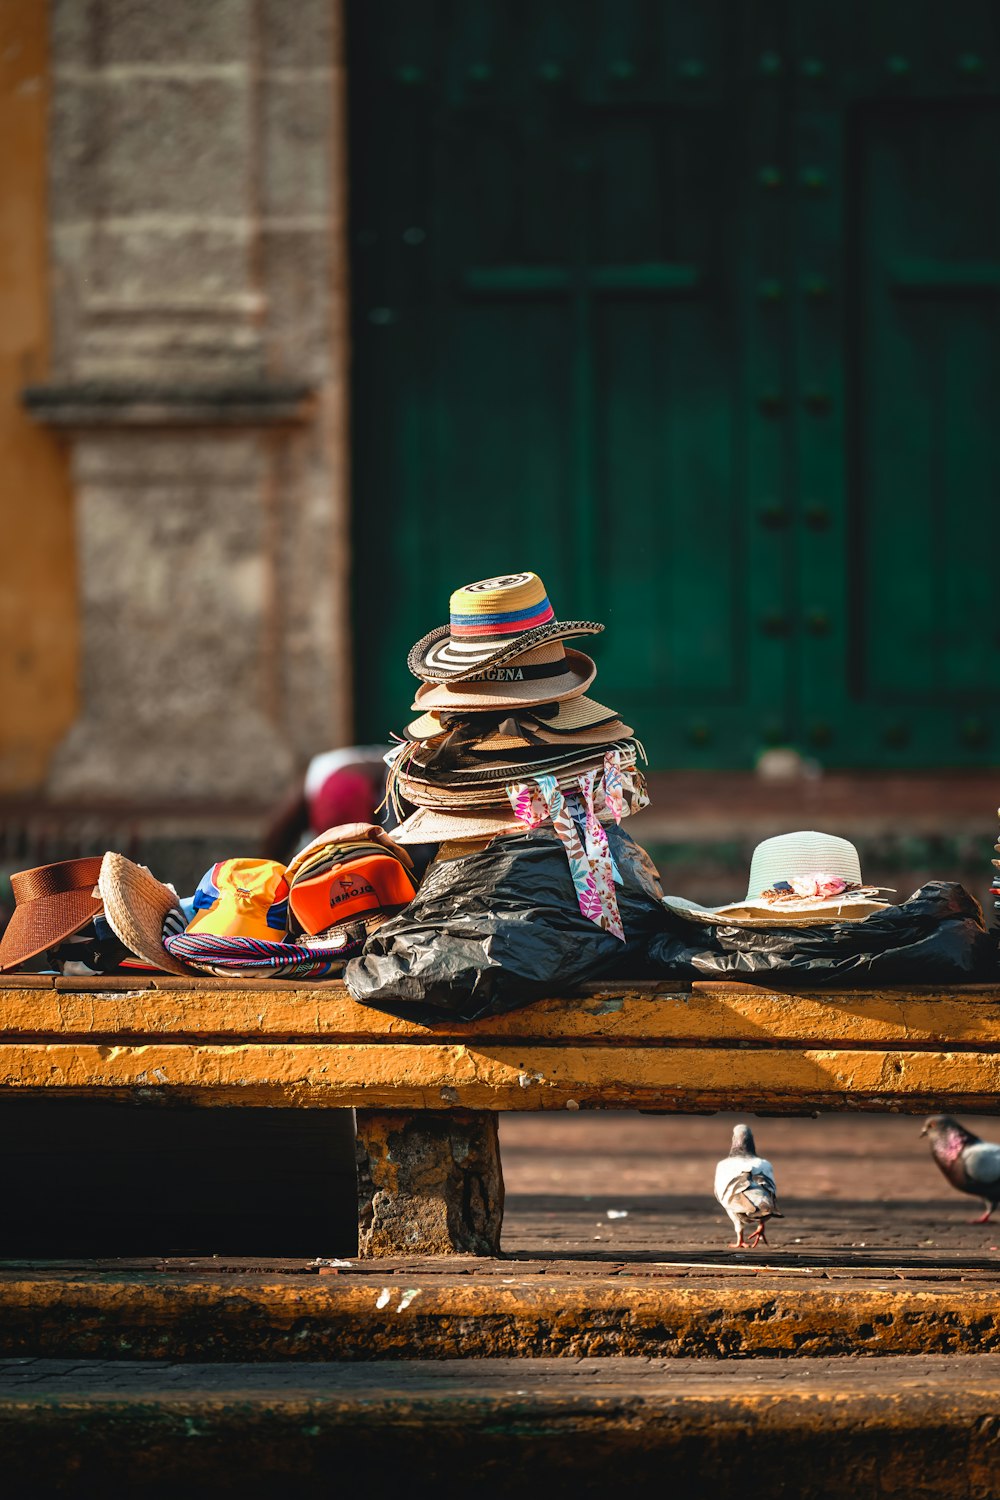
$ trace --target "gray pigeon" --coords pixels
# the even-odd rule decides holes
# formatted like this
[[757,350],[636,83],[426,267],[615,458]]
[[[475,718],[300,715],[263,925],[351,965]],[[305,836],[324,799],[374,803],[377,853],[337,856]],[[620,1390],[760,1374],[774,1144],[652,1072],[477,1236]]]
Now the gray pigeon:
[[1000,1145],[983,1141],[949,1115],[936,1115],[927,1119],[920,1133],[929,1137],[933,1159],[954,1189],[982,1199],[985,1211],[980,1217],[969,1221],[975,1224],[987,1223],[1000,1200]]
[[[767,1220],[772,1217],[784,1217],[777,1208],[774,1171],[770,1162],[757,1156],[751,1130],[746,1124],[739,1124],[734,1127],[730,1153],[717,1164],[715,1175],[715,1196],[731,1220],[738,1237],[730,1248],[755,1248],[759,1242],[767,1243],[765,1229]],[[751,1237],[748,1243],[744,1243],[744,1231],[751,1226]]]

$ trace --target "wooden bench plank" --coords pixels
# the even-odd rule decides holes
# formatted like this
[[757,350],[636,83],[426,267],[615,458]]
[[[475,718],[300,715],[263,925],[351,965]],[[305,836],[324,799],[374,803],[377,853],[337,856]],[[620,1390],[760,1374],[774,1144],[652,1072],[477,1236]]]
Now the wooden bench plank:
[[582,1107],[789,1111],[868,1109],[918,1112],[945,1107],[1000,1112],[1000,1056],[997,1052],[819,1049],[579,1046],[479,1042],[475,1047],[457,1043],[254,1043],[227,1045],[178,1042],[112,1046],[81,1042],[25,1043],[0,1039],[0,1089],[10,1092],[55,1090],[100,1097],[118,1094],[147,1099],[175,1097],[207,1105],[279,1105],[297,1107],[425,1109],[536,1110]]
[[476,1043],[520,1039],[569,1044],[596,1042],[607,1044],[764,1042],[786,1046],[835,1045],[844,1047],[959,1044],[988,1050],[1000,1046],[1000,986],[891,990],[783,991],[764,987],[708,985],[603,988],[577,998],[544,1000],[509,1014],[464,1024],[451,1021],[429,1028],[357,1004],[342,985],[249,987],[242,981],[220,981],[217,987],[182,981],[148,988],[106,988],[102,982],[77,982],[73,989],[0,988],[0,1034],[8,1038],[191,1038],[386,1040],[434,1045],[444,1039]]

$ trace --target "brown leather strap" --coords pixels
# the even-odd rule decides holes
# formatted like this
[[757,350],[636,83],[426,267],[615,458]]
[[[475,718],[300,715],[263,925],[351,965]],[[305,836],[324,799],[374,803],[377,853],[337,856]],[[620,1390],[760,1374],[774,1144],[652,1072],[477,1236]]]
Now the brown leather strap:
[[10,878],[12,891],[18,906],[57,894],[85,889],[93,890],[97,883],[102,862],[102,856],[92,856],[47,865],[12,874]]

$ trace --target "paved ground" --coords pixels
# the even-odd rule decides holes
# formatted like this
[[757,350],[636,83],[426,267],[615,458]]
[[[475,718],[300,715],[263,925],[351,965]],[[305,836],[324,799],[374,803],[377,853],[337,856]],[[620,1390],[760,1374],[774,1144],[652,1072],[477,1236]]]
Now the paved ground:
[[[507,1196],[503,1244],[507,1253],[620,1256],[636,1253],[672,1256],[723,1249],[732,1230],[711,1194],[715,1163],[727,1150],[734,1116],[691,1117],[609,1114],[503,1115],[501,1121],[501,1145]],[[917,1260],[1000,1258],[1000,1209],[994,1223],[973,1227],[967,1221],[981,1211],[978,1201],[952,1191],[932,1161],[917,1118],[873,1115],[750,1120],[759,1152],[773,1161],[784,1218],[770,1230],[768,1259],[840,1249],[845,1261],[870,1262],[872,1254],[887,1249]],[[1000,1120],[968,1118],[964,1123],[986,1137],[1000,1140]]]

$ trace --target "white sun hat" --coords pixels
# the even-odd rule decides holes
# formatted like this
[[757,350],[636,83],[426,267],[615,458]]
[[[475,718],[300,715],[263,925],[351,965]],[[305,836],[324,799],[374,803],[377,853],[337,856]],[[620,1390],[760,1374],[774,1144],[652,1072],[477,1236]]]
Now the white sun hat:
[[880,898],[880,888],[863,885],[858,850],[847,839],[815,831],[801,831],[771,837],[757,846],[752,857],[746,900],[709,909],[678,897],[666,896],[664,900],[668,908],[689,919],[707,923],[752,927],[821,924],[861,920],[885,909],[890,904]]

